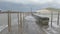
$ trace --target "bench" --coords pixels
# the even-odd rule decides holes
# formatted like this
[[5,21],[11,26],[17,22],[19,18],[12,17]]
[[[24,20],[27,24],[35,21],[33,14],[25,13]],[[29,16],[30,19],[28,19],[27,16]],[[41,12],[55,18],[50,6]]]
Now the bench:
[[41,17],[37,15],[32,14],[34,15],[32,16],[36,19],[36,23],[38,23],[40,25],[45,25],[43,26],[48,25],[49,19],[48,17]]

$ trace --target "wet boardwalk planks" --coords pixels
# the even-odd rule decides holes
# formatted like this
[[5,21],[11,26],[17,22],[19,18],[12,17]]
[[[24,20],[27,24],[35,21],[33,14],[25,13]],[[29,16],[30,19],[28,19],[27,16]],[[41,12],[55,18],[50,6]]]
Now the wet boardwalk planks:
[[[25,19],[23,30],[23,34],[46,34],[42,29],[42,28],[37,25],[34,21],[26,21]],[[13,25],[12,27],[12,31],[10,32],[9,33],[7,28],[4,30],[3,31],[1,34],[20,34],[19,30],[18,32],[18,27],[17,26],[19,25]]]

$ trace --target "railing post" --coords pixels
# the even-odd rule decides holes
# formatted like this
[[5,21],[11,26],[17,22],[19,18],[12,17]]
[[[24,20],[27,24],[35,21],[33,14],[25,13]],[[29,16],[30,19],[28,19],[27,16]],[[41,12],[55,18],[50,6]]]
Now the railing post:
[[22,34],[23,33],[22,30],[22,13],[21,12],[17,14],[18,18],[18,33]]
[[24,12],[21,14],[23,14],[22,18],[23,18],[22,22],[23,20],[22,25],[22,34],[25,34],[24,29]]
[[18,19],[18,34],[20,30],[20,18],[19,14],[21,13],[17,13]]
[[58,26],[59,24],[59,12],[58,12],[57,23]]
[[20,33],[23,34],[22,29],[22,12],[20,12]]
[[52,28],[52,24],[53,16],[53,11],[51,11],[51,26]]
[[8,31],[11,32],[11,14],[12,13],[8,12]]

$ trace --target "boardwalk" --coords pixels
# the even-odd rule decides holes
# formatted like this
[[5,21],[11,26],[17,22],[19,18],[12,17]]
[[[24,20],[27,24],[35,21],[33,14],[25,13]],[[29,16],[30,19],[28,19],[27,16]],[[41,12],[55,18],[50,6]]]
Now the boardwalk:
[[[38,26],[35,22],[36,21],[29,20],[25,20],[23,26],[24,26],[23,29],[23,34],[47,34],[41,29],[42,28]],[[16,24],[17,25],[13,25],[12,28],[12,32],[8,32],[8,29],[7,28],[4,30],[3,31],[1,34],[20,34],[18,30],[18,25]]]
[[[42,30],[42,28],[38,26],[38,24],[37,25],[35,21],[32,20],[26,20],[25,18],[23,22],[23,27],[22,27],[23,30],[22,32],[23,32],[22,34],[47,34]],[[0,34],[21,34],[20,32],[20,30],[18,30],[18,18],[16,16],[18,16],[15,14],[15,17],[12,17],[12,22],[11,22],[12,27],[11,27],[11,32],[8,31],[8,27],[5,28],[5,29],[0,32]],[[31,13],[25,13],[24,17],[31,15]],[[2,21],[4,20],[3,18],[5,17],[2,16],[3,18],[0,18],[3,19]],[[7,25],[7,22],[5,24]],[[3,22],[2,24],[4,24]],[[11,15],[14,16],[14,15]],[[6,19],[8,19],[6,18]],[[8,21],[8,20],[7,20]]]
[[[46,16],[46,17],[49,17],[50,21],[49,21],[49,28],[48,29],[45,29],[41,27],[38,24],[36,24],[36,22],[33,19],[28,19],[28,20],[27,19],[23,19],[24,21],[23,21],[23,28],[22,27],[23,31],[22,31],[23,33],[22,34],[59,34],[60,33],[60,25],[57,25],[57,15],[54,15],[53,22],[52,22],[52,26],[54,27],[50,28],[51,25],[50,23],[51,23],[51,15],[42,15],[40,14],[40,16]],[[11,18],[12,20],[11,20],[12,22],[11,22],[12,28],[11,28],[12,29],[11,32],[8,32],[8,27],[5,28],[5,29],[0,32],[0,34],[20,34],[20,30],[18,30],[18,19],[16,14],[12,15],[12,18]],[[0,18],[1,20],[0,20],[0,26],[2,26],[5,25],[4,28],[7,25],[8,22],[7,22],[8,20],[7,19],[8,17],[5,17],[5,16],[8,16],[5,14],[4,15],[3,14],[0,14]],[[26,17],[26,16],[31,16],[31,13],[25,13],[24,17]],[[2,16],[3,15],[3,16]],[[20,26],[19,26],[20,27]],[[1,28],[2,29],[2,28]]]

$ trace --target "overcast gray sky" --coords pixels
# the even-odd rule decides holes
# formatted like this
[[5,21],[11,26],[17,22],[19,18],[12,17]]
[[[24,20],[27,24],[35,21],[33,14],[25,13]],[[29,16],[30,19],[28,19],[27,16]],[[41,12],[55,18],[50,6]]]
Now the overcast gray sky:
[[0,1],[9,2],[18,3],[22,3],[26,4],[33,3],[41,4],[48,3],[55,3],[60,4],[60,0],[0,0]]
[[33,8],[33,10],[46,8],[49,7],[56,8],[60,8],[60,0],[0,0],[0,9],[4,10],[8,10],[12,8],[14,10],[18,10],[23,11],[21,10],[25,11],[26,10],[27,12],[27,9],[30,10],[30,8]]

